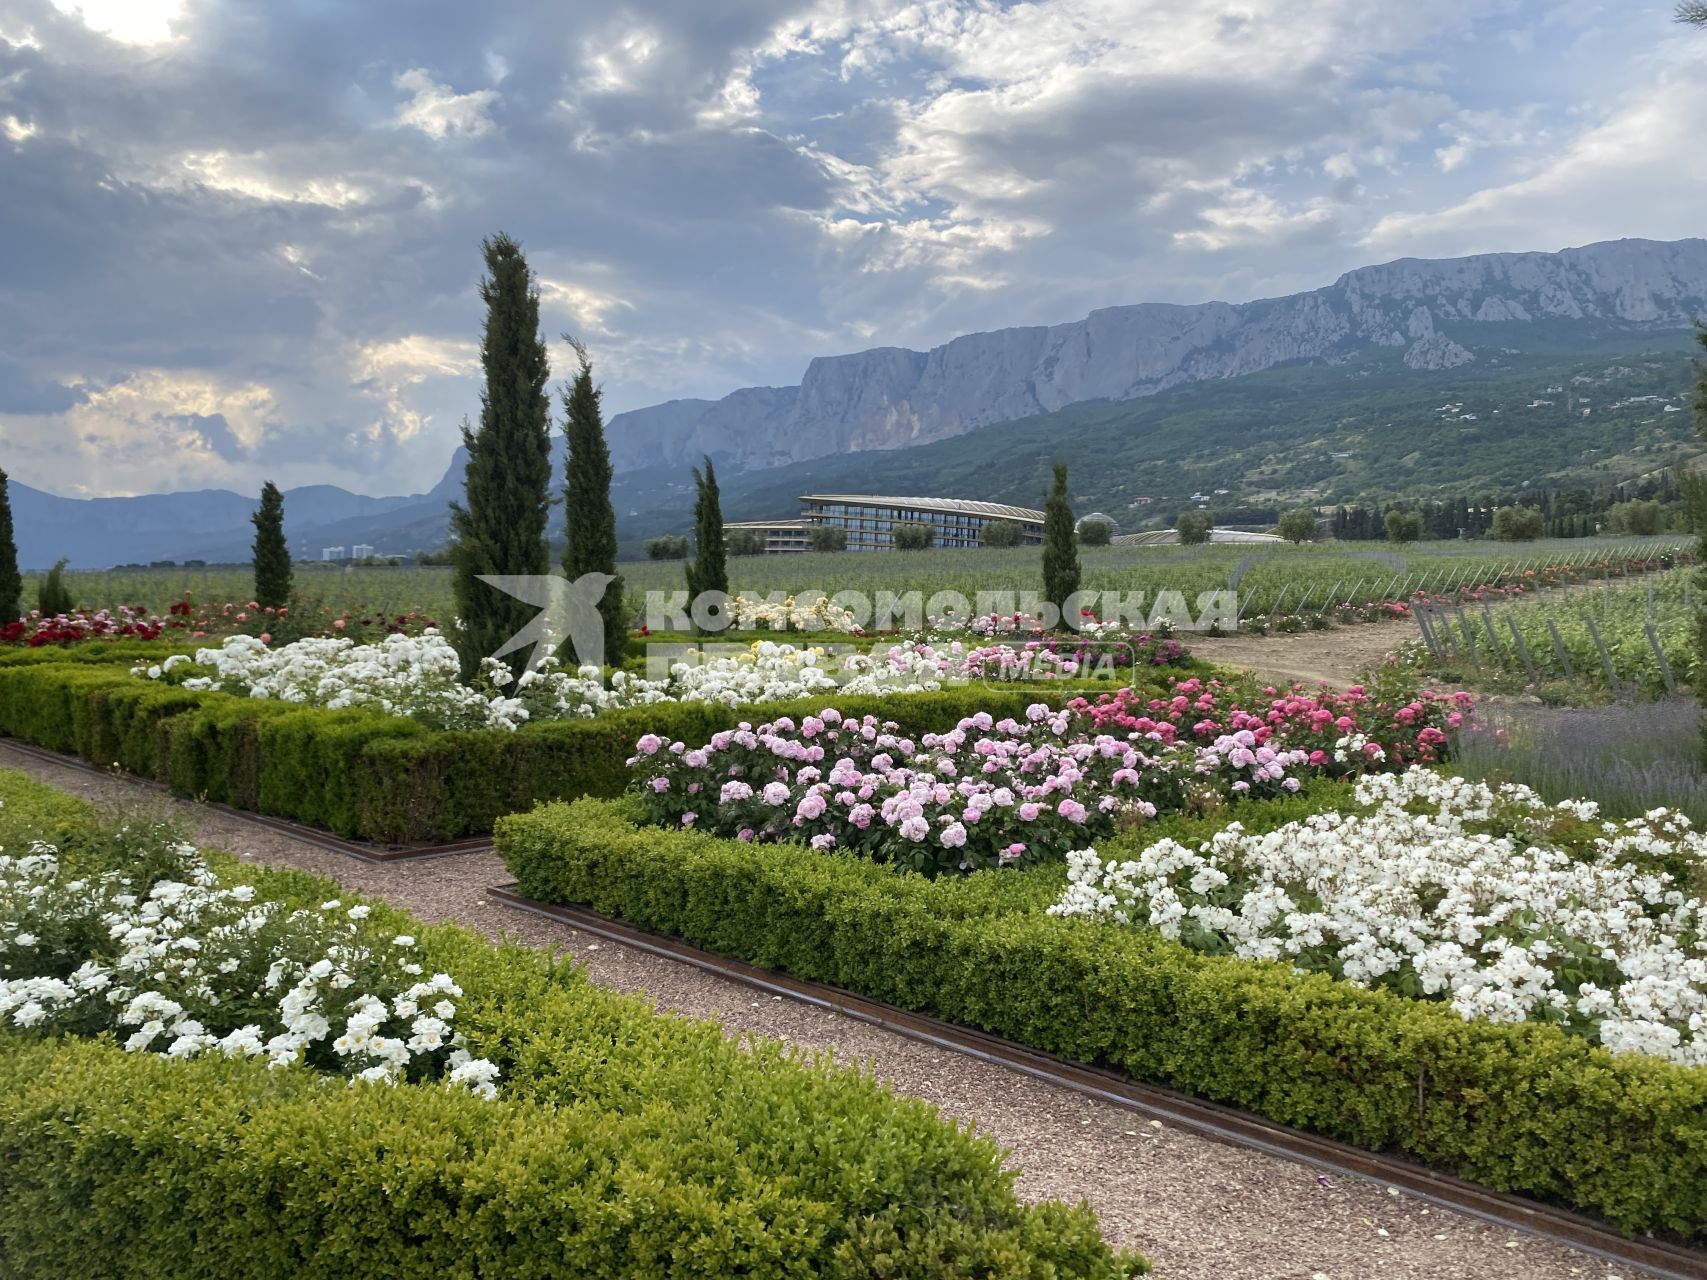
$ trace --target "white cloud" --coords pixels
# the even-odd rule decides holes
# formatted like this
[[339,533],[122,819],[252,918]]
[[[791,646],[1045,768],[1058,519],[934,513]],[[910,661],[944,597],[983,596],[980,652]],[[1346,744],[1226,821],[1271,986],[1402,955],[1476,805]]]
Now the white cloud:
[[359,390],[380,406],[361,434],[368,440],[395,444],[411,441],[430,428],[434,413],[418,404],[412,392],[430,379],[475,377],[479,369],[479,346],[470,341],[413,334],[360,347],[351,361],[351,372]]
[[215,190],[267,203],[302,203],[341,209],[371,200],[373,192],[358,179],[335,176],[310,176],[297,180],[273,171],[270,159],[263,155],[236,155],[223,151],[185,153],[177,158],[176,175],[169,169],[156,179],[167,185],[197,184]]
[[632,312],[635,308],[624,299],[582,283],[555,279],[541,275],[538,280],[542,306],[546,311],[566,316],[582,338],[611,333],[609,321],[616,311]]
[[1686,160],[1707,134],[1707,81],[1697,67],[1681,66],[1657,72],[1649,83],[1624,97],[1608,115],[1545,155],[1525,162],[1533,171],[1517,179],[1486,186],[1447,207],[1396,212],[1379,219],[1362,242],[1373,254],[1436,256],[1500,250],[1551,249],[1629,235],[1669,240],[1703,234],[1702,210],[1707,207],[1707,168]]
[[86,26],[119,42],[136,45],[153,45],[172,39],[172,25],[183,15],[184,0],[52,0],[53,6],[63,13],[79,18]]
[[39,482],[58,492],[109,493],[168,491],[222,481],[246,484],[243,457],[254,454],[270,434],[282,430],[274,389],[256,381],[227,381],[211,375],[144,367],[107,386],[88,389],[85,399],[61,414],[25,419],[0,419],[0,429],[12,444],[25,437],[39,442],[51,435],[57,446],[38,460]]
[[430,137],[440,140],[451,136],[480,137],[495,127],[488,111],[498,96],[496,90],[488,89],[457,95],[449,86],[435,82],[425,69],[416,68],[399,73],[394,79],[394,86],[412,94],[412,99],[399,107],[395,122],[400,126],[413,127]]

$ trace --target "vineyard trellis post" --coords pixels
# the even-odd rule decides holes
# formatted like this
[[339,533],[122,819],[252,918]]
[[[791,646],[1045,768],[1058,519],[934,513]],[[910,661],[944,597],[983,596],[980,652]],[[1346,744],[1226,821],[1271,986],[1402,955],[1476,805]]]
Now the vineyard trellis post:
[[1575,681],[1575,672],[1555,620],[1549,616],[1546,621],[1552,640],[1556,657],[1567,680]]
[[1485,599],[1482,603],[1482,610],[1483,620],[1489,637],[1490,647],[1496,661],[1503,663],[1502,649],[1494,623],[1489,603]]
[[1609,686],[1615,698],[1621,697],[1621,689],[1613,662],[1596,625],[1592,614],[1587,614],[1584,618],[1592,640],[1596,647],[1602,662]]
[[1511,613],[1506,613],[1506,620],[1521,660],[1528,674],[1531,687],[1539,689],[1541,682],[1538,670],[1515,618]]
[[1645,624],[1646,634],[1660,669],[1668,693],[1675,695],[1677,691],[1676,683],[1670,665],[1660,641],[1652,617]]
[[1421,635],[1431,654],[1438,660],[1443,660],[1446,656],[1430,624],[1427,609],[1422,606],[1414,610],[1414,616],[1418,624]]

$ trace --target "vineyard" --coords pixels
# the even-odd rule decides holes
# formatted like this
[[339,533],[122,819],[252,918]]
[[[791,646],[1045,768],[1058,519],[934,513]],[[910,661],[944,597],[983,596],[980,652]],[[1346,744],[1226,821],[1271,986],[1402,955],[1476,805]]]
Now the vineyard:
[[[1649,538],[1548,540],[1530,543],[1436,542],[1365,549],[1337,541],[1299,546],[1081,547],[1082,589],[1093,592],[1143,593],[1146,608],[1162,591],[1177,591],[1189,602],[1202,592],[1231,589],[1238,593],[1240,618],[1256,629],[1369,619],[1404,612],[1379,606],[1401,604],[1420,592],[1438,596],[1538,589],[1598,578],[1615,578],[1677,563],[1690,544],[1679,536]],[[974,604],[979,593],[1038,593],[1042,587],[1040,556],[1035,548],[1003,550],[814,554],[737,557],[730,561],[731,591],[757,596],[784,593],[807,597],[848,592],[959,596]],[[302,601],[338,616],[417,614],[434,620],[452,617],[451,572],[443,568],[298,565],[295,585]],[[187,595],[199,603],[246,602],[253,587],[246,567],[180,568],[70,573],[66,579],[79,608],[138,607],[160,614]],[[630,562],[619,566],[637,609],[644,591],[679,592],[684,586],[681,562]]]
[[1467,677],[1477,683],[1585,689],[1606,697],[1660,697],[1696,683],[1698,660],[1694,652],[1694,614],[1700,598],[1691,570],[1673,570],[1639,580],[1605,576],[1599,585],[1543,601],[1526,602],[1506,597],[1467,602],[1438,600],[1416,606],[1421,659],[1441,673]]

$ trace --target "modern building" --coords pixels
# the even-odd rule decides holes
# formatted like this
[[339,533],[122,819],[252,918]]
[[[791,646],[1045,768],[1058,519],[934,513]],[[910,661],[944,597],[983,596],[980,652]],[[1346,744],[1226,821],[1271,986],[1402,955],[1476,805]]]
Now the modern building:
[[811,550],[810,527],[804,519],[795,520],[734,522],[724,524],[725,537],[738,531],[752,531],[763,537],[765,554],[805,552]]
[[362,559],[374,556],[375,552],[374,546],[370,544],[355,544],[351,549],[351,557],[355,559]]
[[336,561],[344,559],[346,548],[342,546],[323,547],[322,554],[322,561]]
[[807,526],[824,525],[846,529],[848,551],[890,550],[895,526],[910,523],[929,524],[935,529],[935,546],[949,548],[974,548],[980,545],[980,532],[986,524],[1005,520],[1021,527],[1020,545],[1034,546],[1043,543],[1043,511],[990,502],[952,499],[836,494],[802,495],[801,523]]

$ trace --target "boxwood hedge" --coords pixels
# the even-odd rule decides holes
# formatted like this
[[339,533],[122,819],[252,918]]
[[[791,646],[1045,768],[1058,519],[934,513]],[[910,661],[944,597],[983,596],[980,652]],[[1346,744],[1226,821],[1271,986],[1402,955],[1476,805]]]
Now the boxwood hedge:
[[[632,802],[588,799],[507,817],[497,825],[498,849],[526,896],[581,905],[719,952],[945,1019],[1376,1150],[1401,1153],[1497,1189],[1522,1192],[1593,1213],[1624,1229],[1707,1238],[1707,1072],[1635,1055],[1617,1056],[1550,1026],[1467,1023],[1446,1007],[1263,963],[1199,954],[1157,935],[1043,914],[1065,881],[1060,866],[927,881],[852,857],[643,826]],[[1301,816],[1313,802],[1296,799],[1274,806],[1270,818]],[[1344,796],[1330,787],[1315,802],[1337,805]]]
[[403,718],[360,709],[324,710],[216,693],[198,693],[132,676],[124,664],[31,662],[0,666],[0,733],[160,781],[178,794],[299,820],[350,837],[393,843],[441,841],[490,832],[497,818],[545,800],[621,794],[628,781],[627,760],[638,737],[650,732],[696,742],[742,721],[811,713],[829,705],[894,720],[911,734],[947,728],[977,710],[1016,715],[1034,701],[1060,701],[1071,692],[1049,684],[977,685],[931,693],[855,698],[823,697],[735,709],[708,703],[664,703],[578,720],[528,725],[517,731],[434,731]]
[[[0,1029],[0,1271],[23,1280],[69,1275],[273,1280],[277,1277],[692,1277],[987,1278],[991,1280],[1111,1280],[1143,1270],[1142,1260],[1110,1251],[1085,1206],[1019,1204],[996,1143],[944,1120],[924,1102],[896,1097],[871,1075],[806,1058],[768,1040],[729,1041],[716,1024],[653,1012],[648,1000],[598,989],[570,964],[373,904],[375,926],[416,935],[430,967],[452,974],[463,988],[457,1020],[473,1051],[503,1068],[497,1102],[430,1085],[332,1087],[315,1074],[218,1059],[177,1062],[122,1051],[113,1043]],[[0,774],[0,832],[9,841],[33,831],[52,835],[83,872],[124,847],[90,826],[86,810],[15,775]],[[260,895],[306,905],[343,895],[334,881],[216,861],[227,880],[256,883]]]

